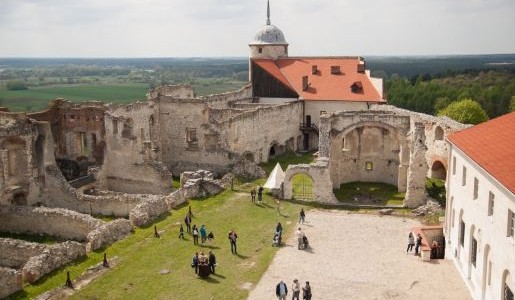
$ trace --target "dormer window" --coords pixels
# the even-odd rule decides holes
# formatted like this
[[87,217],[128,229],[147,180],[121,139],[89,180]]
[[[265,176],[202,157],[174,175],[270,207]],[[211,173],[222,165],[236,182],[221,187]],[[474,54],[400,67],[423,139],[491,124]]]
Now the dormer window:
[[357,81],[352,84],[351,89],[352,93],[363,93],[363,86],[361,82],[362,81]]

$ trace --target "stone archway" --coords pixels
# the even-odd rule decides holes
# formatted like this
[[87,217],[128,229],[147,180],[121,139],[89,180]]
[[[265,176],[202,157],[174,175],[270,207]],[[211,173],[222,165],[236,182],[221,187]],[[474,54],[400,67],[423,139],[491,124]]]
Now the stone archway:
[[308,165],[307,164],[297,165],[291,165],[286,169],[283,185],[283,199],[292,199],[294,196],[294,182],[293,178],[299,174],[302,174],[301,181],[302,179],[312,181],[311,195],[311,199],[318,202],[333,203],[338,203],[332,191],[332,185],[329,176],[328,161],[325,159],[318,159],[317,163]]
[[431,169],[431,177],[434,178],[444,180],[446,180],[447,171],[444,165],[441,161],[436,160],[436,161],[433,162]]
[[297,173],[291,177],[292,191],[292,195],[293,199],[302,200],[313,201],[313,188],[314,184],[313,180],[309,174],[305,173]]

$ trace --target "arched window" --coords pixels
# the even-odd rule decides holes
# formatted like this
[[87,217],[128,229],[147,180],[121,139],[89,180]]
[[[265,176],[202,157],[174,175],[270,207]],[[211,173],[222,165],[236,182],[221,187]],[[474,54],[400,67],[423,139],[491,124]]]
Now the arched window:
[[443,140],[444,135],[444,131],[443,130],[440,126],[436,126],[435,131],[435,140]]

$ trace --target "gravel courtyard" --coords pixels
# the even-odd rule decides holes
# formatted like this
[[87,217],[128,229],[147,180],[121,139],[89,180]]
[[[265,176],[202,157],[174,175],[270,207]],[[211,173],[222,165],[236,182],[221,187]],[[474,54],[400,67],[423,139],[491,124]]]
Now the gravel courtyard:
[[[291,283],[296,277],[303,287],[305,281],[310,281],[313,293],[313,299],[419,299],[471,299],[469,292],[450,260],[438,260],[434,262],[423,262],[419,257],[405,253],[407,242],[407,235],[411,228],[419,225],[419,221],[397,217],[355,214],[344,211],[312,210],[306,214],[306,223],[301,226],[309,240],[311,248],[308,252],[297,250],[297,242],[294,234],[284,238],[285,245],[279,250],[270,266],[256,286],[250,291],[249,300],[266,299],[275,299],[275,286],[282,279],[287,283],[289,291],[287,299],[291,298]],[[292,217],[291,221],[296,223],[296,217]]]

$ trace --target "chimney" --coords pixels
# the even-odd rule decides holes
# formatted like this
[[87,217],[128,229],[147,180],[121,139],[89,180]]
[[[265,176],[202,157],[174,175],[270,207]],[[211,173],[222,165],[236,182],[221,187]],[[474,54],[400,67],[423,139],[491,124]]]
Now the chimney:
[[312,74],[315,75],[318,73],[317,65],[313,65],[312,68]]
[[331,66],[331,74],[339,74],[341,73],[340,68],[340,66]]
[[360,73],[365,73],[366,66],[364,62],[360,62],[357,66],[357,72]]
[[305,91],[309,88],[308,77],[309,76],[303,76],[302,79],[302,90]]

